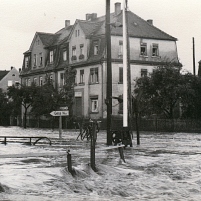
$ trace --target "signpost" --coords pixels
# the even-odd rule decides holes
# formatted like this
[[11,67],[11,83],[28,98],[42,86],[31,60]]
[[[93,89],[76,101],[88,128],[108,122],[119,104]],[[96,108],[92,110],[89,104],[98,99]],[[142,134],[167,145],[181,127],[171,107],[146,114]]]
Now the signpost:
[[[52,111],[50,114],[53,116],[59,116],[59,137],[61,140],[62,136],[62,116],[68,116],[69,115],[69,111],[67,110],[63,111]],[[59,109],[68,109],[68,107],[62,107]]]

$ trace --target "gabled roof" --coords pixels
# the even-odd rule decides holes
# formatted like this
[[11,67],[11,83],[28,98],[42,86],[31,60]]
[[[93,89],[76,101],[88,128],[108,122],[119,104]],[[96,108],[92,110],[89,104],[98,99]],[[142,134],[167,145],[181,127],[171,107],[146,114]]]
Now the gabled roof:
[[86,37],[90,37],[92,35],[103,25],[104,21],[92,22],[94,21],[87,21],[79,20],[78,22],[84,33],[85,33]]
[[[132,12],[130,11],[128,11],[128,32],[129,36],[133,37],[142,38],[147,38],[163,40],[171,40],[176,41],[177,39],[164,32],[151,24],[145,20],[144,20]],[[116,13],[111,13],[110,16],[110,23],[114,23],[117,22],[120,24],[124,24],[122,23],[123,19],[123,13],[122,11],[117,15],[114,14]],[[114,35],[122,35],[123,31],[122,27],[117,27],[111,26],[111,34]],[[96,33],[98,35],[106,34],[105,33],[105,22],[104,23]],[[96,21],[104,20],[105,21],[105,16],[104,16],[97,18]]]
[[4,71],[0,71],[0,81],[10,72],[5,70]]
[[44,46],[49,46],[53,44],[54,42],[55,44],[55,41],[59,38],[59,34],[53,34],[49,33],[37,32],[37,34],[41,40]]

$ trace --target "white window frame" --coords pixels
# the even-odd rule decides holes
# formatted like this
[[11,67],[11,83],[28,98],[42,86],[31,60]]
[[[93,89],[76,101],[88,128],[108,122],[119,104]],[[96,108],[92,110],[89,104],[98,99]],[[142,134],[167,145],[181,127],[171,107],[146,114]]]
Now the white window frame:
[[119,51],[118,55],[120,56],[123,55],[123,41],[119,41]]
[[53,63],[54,61],[54,51],[52,49],[50,52],[50,63]]
[[159,55],[159,48],[158,44],[152,44],[152,57],[158,57]]
[[63,61],[67,61],[67,50],[65,49],[63,49]]
[[140,56],[147,56],[147,43],[141,43],[140,46]]
[[98,98],[91,98],[91,112],[93,113],[97,113],[99,111],[98,108]]
[[72,56],[76,56],[76,46],[73,46],[72,49]]
[[[83,84],[84,82],[84,69],[80,70],[80,84]],[[82,74],[82,72],[83,72],[83,73]]]
[[39,77],[39,86],[42,86],[43,84],[43,77]]
[[8,87],[13,85],[13,81],[12,80],[8,80]]
[[90,83],[93,83],[91,84],[95,83],[99,83],[99,72],[97,71],[99,71],[98,67],[94,67],[96,68],[91,68],[90,71]]
[[29,57],[27,56],[25,56],[25,68],[28,68],[29,66]]
[[35,68],[37,65],[37,54],[34,54],[34,64],[33,64]]
[[59,73],[59,86],[62,87],[64,86],[65,82],[64,76],[64,72],[60,72],[62,73]]

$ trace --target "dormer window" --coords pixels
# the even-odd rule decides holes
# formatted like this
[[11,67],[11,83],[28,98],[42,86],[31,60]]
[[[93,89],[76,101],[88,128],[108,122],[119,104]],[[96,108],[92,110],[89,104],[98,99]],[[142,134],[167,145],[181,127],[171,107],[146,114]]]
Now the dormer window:
[[140,56],[147,56],[147,43],[141,43],[140,48]]
[[94,41],[93,44],[94,55],[98,55],[99,53],[99,46],[98,41]]
[[159,51],[158,44],[153,44],[152,47],[152,56],[159,56]]
[[63,49],[63,61],[66,61],[67,59],[67,50],[65,49]]
[[54,59],[53,50],[51,50],[50,53],[50,63],[53,63]]
[[28,68],[29,66],[29,57],[27,55],[25,58],[25,68]]
[[34,67],[36,67],[37,63],[37,56],[38,55],[34,54]]

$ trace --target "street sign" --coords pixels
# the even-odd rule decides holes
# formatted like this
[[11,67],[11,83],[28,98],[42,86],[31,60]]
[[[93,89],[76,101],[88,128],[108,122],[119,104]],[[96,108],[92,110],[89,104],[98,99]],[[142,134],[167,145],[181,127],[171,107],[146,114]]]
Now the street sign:
[[68,110],[66,111],[52,111],[50,114],[53,116],[68,116],[69,115],[69,111]]

